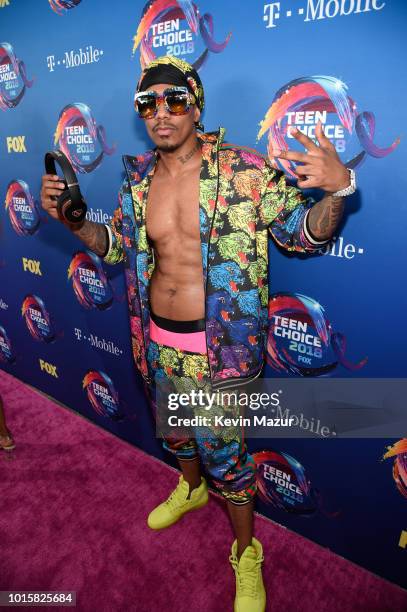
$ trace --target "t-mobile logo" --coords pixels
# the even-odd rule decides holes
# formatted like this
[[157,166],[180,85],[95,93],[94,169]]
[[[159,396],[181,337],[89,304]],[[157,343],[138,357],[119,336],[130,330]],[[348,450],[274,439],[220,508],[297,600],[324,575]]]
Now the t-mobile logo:
[[279,19],[280,15],[279,10],[280,12],[280,2],[276,2],[264,5],[264,14],[263,19],[267,23],[266,27],[269,28],[276,27],[275,20]]
[[54,71],[55,63],[55,56],[53,55],[49,55],[51,56],[47,56],[47,65],[50,72],[52,72]]
[[276,2],[265,4],[263,19],[266,23],[266,28],[273,28],[277,26],[276,21],[283,17],[292,18],[297,16],[302,16],[304,22],[311,22],[316,20],[333,19],[331,18],[367,13],[373,11],[381,11],[386,5],[385,0],[304,0],[303,6],[295,9],[281,9],[281,2]]
[[319,251],[323,255],[327,255],[335,257],[348,259],[353,259],[357,255],[364,255],[364,248],[357,246],[351,243],[345,243],[344,237],[340,236],[338,237],[334,236],[330,242]]
[[89,64],[98,63],[104,54],[104,50],[95,48],[91,45],[74,50],[65,51],[64,56],[59,58],[59,59],[52,55],[47,56],[47,66],[50,72],[54,71],[57,66],[65,67],[65,69],[74,68]]

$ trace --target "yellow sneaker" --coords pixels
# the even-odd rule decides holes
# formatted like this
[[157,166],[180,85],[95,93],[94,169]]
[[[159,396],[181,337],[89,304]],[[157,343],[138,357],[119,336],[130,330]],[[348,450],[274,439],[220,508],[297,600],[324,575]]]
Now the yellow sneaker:
[[261,565],[264,559],[262,545],[257,539],[252,537],[252,546],[247,546],[239,560],[237,558],[237,540],[234,541],[229,559],[236,575],[236,595],[234,603],[234,612],[265,612],[266,602],[266,594],[262,578]]
[[149,515],[147,520],[148,526],[152,529],[160,529],[168,527],[176,522],[186,513],[192,510],[200,508],[207,504],[208,500],[208,492],[206,480],[201,476],[201,485],[193,490],[189,499],[187,499],[189,492],[189,484],[185,481],[182,475],[179,478],[179,483],[176,488],[171,494],[167,500],[155,508]]

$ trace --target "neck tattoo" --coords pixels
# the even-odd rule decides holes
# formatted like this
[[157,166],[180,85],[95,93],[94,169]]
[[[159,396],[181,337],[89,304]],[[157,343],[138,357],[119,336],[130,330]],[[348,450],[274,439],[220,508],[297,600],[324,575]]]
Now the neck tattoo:
[[177,157],[178,160],[183,164],[187,163],[199,149],[200,147],[198,142],[197,142],[194,147],[194,148],[184,155]]

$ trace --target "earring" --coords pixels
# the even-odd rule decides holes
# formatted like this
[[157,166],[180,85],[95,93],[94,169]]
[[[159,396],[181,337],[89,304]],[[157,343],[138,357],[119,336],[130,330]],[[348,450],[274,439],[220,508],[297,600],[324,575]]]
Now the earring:
[[198,121],[194,121],[196,129],[201,131],[204,132],[204,125],[200,122]]

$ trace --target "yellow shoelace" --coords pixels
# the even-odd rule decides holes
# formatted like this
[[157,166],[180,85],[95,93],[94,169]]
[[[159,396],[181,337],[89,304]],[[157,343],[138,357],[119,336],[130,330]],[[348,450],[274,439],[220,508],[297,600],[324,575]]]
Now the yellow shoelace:
[[264,560],[264,555],[254,561],[256,567],[248,569],[239,568],[239,560],[231,555],[230,555],[229,559],[233,567],[236,572],[239,593],[243,595],[247,595],[251,596],[255,594],[259,576],[259,567]]
[[178,487],[179,489],[180,485],[180,483],[175,490],[171,493],[170,497],[166,500],[165,504],[171,509],[173,509],[181,505],[186,501],[188,500],[181,500],[177,499],[177,495],[179,495]]

